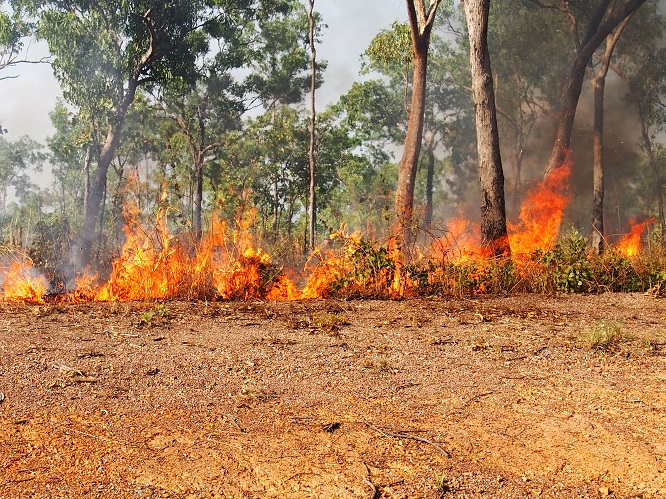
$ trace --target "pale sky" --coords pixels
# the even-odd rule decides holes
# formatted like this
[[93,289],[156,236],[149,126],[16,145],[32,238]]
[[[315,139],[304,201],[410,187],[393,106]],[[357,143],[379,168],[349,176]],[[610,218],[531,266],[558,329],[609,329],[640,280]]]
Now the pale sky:
[[[394,20],[406,21],[406,8],[404,0],[316,0],[315,9],[320,12],[329,29],[324,30],[322,43],[318,48],[318,57],[329,61],[325,76],[325,83],[317,95],[317,109],[323,109],[348,90],[357,78],[360,67],[360,56],[371,40],[381,29],[388,28]],[[15,139],[25,134],[43,143],[52,132],[49,116],[60,93],[59,85],[53,76],[50,66],[46,64],[35,65],[25,65],[4,70],[3,75],[18,74],[18,78],[0,81],[0,124],[8,130],[8,140]],[[47,48],[44,42],[30,48],[28,57],[34,60],[47,54]]]

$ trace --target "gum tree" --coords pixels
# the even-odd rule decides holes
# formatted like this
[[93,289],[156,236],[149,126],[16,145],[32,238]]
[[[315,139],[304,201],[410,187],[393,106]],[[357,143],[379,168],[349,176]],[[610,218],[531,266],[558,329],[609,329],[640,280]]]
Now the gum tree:
[[176,0],[169,2],[155,2],[151,0],[115,0],[108,2],[15,0],[15,6],[24,9],[39,20],[39,35],[46,40],[54,57],[53,68],[67,102],[98,118],[104,130],[88,197],[82,230],[81,263],[90,263],[98,233],[102,203],[105,193],[107,173],[121,142],[125,120],[139,89],[159,87],[175,79],[192,82],[199,74],[198,61],[208,50],[212,39],[222,39],[231,64],[240,64],[244,37],[252,19],[264,15],[281,2],[253,0]]
[[482,195],[481,206],[481,228],[482,244],[488,247],[496,254],[504,254],[510,251],[507,234],[504,188],[504,178],[501,160],[493,82],[487,39],[490,0],[464,0],[464,8],[470,43],[470,64],[472,83],[472,90],[476,120],[478,167]]

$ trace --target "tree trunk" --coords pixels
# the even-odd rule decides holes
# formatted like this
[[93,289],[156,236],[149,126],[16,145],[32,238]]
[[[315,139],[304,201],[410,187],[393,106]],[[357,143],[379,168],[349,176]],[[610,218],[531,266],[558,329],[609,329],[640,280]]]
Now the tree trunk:
[[482,244],[491,249],[495,255],[505,254],[510,251],[508,243],[506,220],[504,189],[504,178],[501,160],[492,73],[487,42],[488,17],[490,0],[464,0],[464,7],[470,42],[470,63],[472,82],[472,89],[475,109],[479,176],[482,194],[481,215],[481,226]]
[[641,131],[644,149],[645,150],[652,173],[655,186],[655,193],[658,206],[660,234],[660,240],[663,244],[666,230],[666,223],[664,211],[664,202],[662,188],[662,180],[654,155],[652,143],[647,125],[643,108],[638,98],[634,98],[638,109]]
[[599,71],[596,75],[592,66],[591,71],[591,78],[594,91],[594,117],[593,140],[593,203],[592,224],[593,228],[592,239],[592,249],[594,253],[599,254],[603,253],[605,249],[603,211],[604,191],[604,162],[603,139],[604,104],[605,82],[611,62],[612,54],[623,31],[633,14],[630,14],[619,23],[615,32],[607,36],[605,50],[600,62]]
[[426,230],[430,229],[432,223],[433,213],[433,200],[434,178],[435,157],[434,150],[434,141],[429,141],[426,152],[426,157],[427,161],[426,168],[426,201],[424,219],[424,223]]
[[82,168],[84,182],[83,205],[83,214],[87,213],[88,209],[90,190],[90,166],[92,159],[92,145],[89,145],[86,147],[86,151]]
[[593,229],[592,236],[592,249],[595,254],[603,254],[605,245],[604,234],[603,211],[604,188],[603,134],[604,99],[605,77],[603,78],[594,78],[593,82],[594,92],[594,119],[593,142],[593,201],[592,224]]
[[203,193],[203,166],[204,160],[203,153],[199,153],[196,158],[194,171],[195,175],[195,187],[193,199],[193,229],[196,242],[199,243],[202,239],[203,234],[202,215]]
[[314,16],[314,8],[315,0],[309,0],[309,9],[308,13],[309,25],[309,40],[311,55],[311,106],[309,146],[309,172],[310,176],[309,193],[309,211],[310,215],[309,226],[309,251],[314,252],[316,245],[315,235],[316,233],[316,195],[315,184],[316,162],[316,143],[316,109],[315,105],[316,75],[316,52],[314,36],[315,21]]
[[416,223],[413,211],[415,181],[421,147],[424,119],[428,53],[431,33],[439,0],[432,1],[427,11],[423,0],[407,0],[407,4],[413,53],[413,78],[411,103],[403,153],[399,166],[398,177],[395,199],[395,213],[399,242],[402,246],[402,251],[406,250],[413,240],[413,230]]
[[116,125],[109,126],[105,142],[98,161],[98,166],[92,179],[85,212],[82,236],[82,243],[80,248],[81,256],[81,264],[86,265],[92,264],[93,248],[99,240],[99,235],[98,230],[100,221],[102,201],[105,195],[106,187],[107,173],[119,144],[124,115]]
[[278,240],[279,220],[279,207],[278,184],[278,175],[276,172],[273,179],[274,198],[273,201],[273,215],[272,234],[272,238],[274,243]]
[[412,95],[409,119],[403,154],[399,167],[395,203],[395,211],[401,234],[402,242],[407,245],[413,240],[413,230],[415,223],[413,212],[415,181],[421,147],[424,117],[427,59],[427,53],[428,47],[426,42],[425,47],[415,50],[414,59],[414,73]]
[[636,11],[646,0],[628,0],[620,9],[612,10],[608,16],[606,12],[612,8],[611,0],[603,0],[600,4],[588,27],[586,35],[579,47],[572,68],[565,86],[560,106],[559,120],[554,143],[545,171],[546,174],[563,163],[570,145],[576,110],[581,91],[587,65],[594,52],[612,31],[622,22]]

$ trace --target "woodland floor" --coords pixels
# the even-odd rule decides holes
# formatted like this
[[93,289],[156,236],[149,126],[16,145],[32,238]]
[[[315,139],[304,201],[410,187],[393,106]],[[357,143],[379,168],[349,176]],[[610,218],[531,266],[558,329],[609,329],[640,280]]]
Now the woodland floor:
[[[596,295],[482,297],[478,299],[419,299],[399,301],[316,301],[285,303],[104,303],[36,306],[0,303],[0,498],[272,498],[605,497],[666,498],[666,300],[638,294]],[[592,350],[585,336],[604,320],[614,321],[623,335],[611,351]]]

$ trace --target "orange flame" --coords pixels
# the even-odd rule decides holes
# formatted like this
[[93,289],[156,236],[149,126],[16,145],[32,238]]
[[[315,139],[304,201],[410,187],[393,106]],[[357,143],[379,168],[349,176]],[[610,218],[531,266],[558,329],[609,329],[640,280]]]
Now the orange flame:
[[31,262],[27,262],[15,261],[3,275],[4,279],[2,283],[3,291],[3,298],[8,301],[20,301],[37,304],[44,304],[44,296],[47,291],[47,283],[44,277],[40,275],[35,275],[36,271],[33,267]]
[[528,255],[537,249],[547,250],[557,238],[560,229],[564,210],[571,200],[569,192],[569,179],[571,171],[571,163],[570,154],[567,154],[565,161],[562,165],[551,171],[536,187],[529,191],[526,199],[522,204],[519,217],[520,221],[517,225],[508,224],[510,246],[513,254],[518,255]]
[[656,221],[652,218],[650,218],[638,224],[635,220],[630,220],[630,232],[624,236],[622,240],[617,244],[616,249],[622,255],[629,257],[634,257],[639,255],[642,247],[641,241],[641,237],[646,227],[652,225]]
[[444,260],[462,263],[466,261],[475,260],[479,258],[481,254],[481,235],[480,226],[465,219],[461,214],[457,214],[447,224],[448,231],[446,235],[436,240],[430,247],[430,257],[435,260]]

